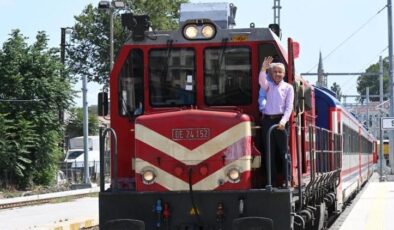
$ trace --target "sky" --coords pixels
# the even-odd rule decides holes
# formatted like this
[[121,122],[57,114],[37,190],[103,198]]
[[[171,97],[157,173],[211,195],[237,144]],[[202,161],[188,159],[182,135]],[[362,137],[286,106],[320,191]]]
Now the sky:
[[[290,37],[300,43],[300,55],[296,62],[296,72],[300,73],[311,72],[317,72],[317,64],[320,50],[324,59],[323,64],[325,72],[363,72],[371,64],[378,62],[380,54],[384,57],[388,56],[387,8],[378,13],[387,4],[387,0],[281,0],[280,22],[282,30],[282,38],[283,44],[287,44],[287,38]],[[50,38],[49,46],[58,47],[60,43],[60,28],[74,25],[74,16],[80,14],[86,5],[90,3],[97,5],[99,0],[69,0],[65,1],[43,0],[28,1],[24,0],[0,0],[0,46],[6,41],[12,29],[20,29],[23,34],[30,38],[29,42],[33,42],[37,31],[46,31]],[[233,0],[229,2],[237,6],[236,23],[236,28],[248,27],[251,22],[255,23],[256,27],[264,27],[273,22],[273,6],[274,0]],[[328,85],[331,86],[336,81],[341,87],[343,94],[357,94],[356,85],[357,76],[328,76]],[[97,94],[100,87],[96,84],[88,83],[88,105],[96,104]],[[309,75],[306,79],[312,83],[316,82],[317,77]],[[199,1],[191,0],[191,2],[218,2],[218,0],[203,0]],[[81,98],[75,100],[77,106],[82,106]],[[82,84],[76,84],[75,89],[80,90]]]

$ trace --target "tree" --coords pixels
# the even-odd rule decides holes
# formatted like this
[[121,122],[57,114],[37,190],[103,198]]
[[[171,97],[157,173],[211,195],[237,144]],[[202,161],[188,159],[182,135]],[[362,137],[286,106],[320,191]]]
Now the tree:
[[57,170],[57,164],[62,152],[58,145],[62,138],[63,127],[59,120],[59,108],[67,109],[71,105],[73,96],[69,75],[60,76],[62,66],[59,60],[58,50],[47,46],[48,36],[43,32],[38,32],[35,42],[31,45],[27,45],[26,38],[17,30],[13,30],[9,39],[5,42],[0,50],[0,71],[1,75],[0,94],[0,126],[2,126],[0,136],[0,143],[2,147],[0,151],[0,178],[10,184],[24,188],[34,183],[41,184],[48,184],[52,181]]
[[[76,137],[79,136],[83,136],[83,109],[81,108],[72,108],[70,111],[71,115],[67,125],[66,128],[66,135],[70,138]],[[89,106],[89,119],[88,123],[89,135],[98,135],[99,126],[99,122],[97,116],[97,112],[93,113],[92,112]]]
[[330,88],[332,91],[336,93],[336,97],[340,102],[342,94],[341,92],[341,88],[335,81],[332,86]]
[[[99,9],[90,3],[79,16],[75,16],[76,22],[74,26],[74,30],[71,36],[71,42],[67,49],[68,58],[67,62],[71,72],[76,76],[81,75],[87,76],[89,81],[94,81],[100,83],[107,83],[108,79],[109,71],[109,16],[108,12]],[[150,16],[151,26],[154,30],[164,30],[177,28],[178,24],[177,20],[179,16],[178,10],[181,3],[189,1],[187,0],[157,0],[153,1],[139,0],[128,0],[127,3],[134,14],[146,14]],[[120,11],[114,11],[114,54],[116,55],[119,49],[126,40],[129,33],[123,30],[120,21]]]
[[[366,95],[366,88],[369,87],[369,91],[370,95],[378,95],[380,94],[379,89],[379,76],[378,74],[375,76],[359,76],[357,80],[357,90],[360,95]],[[388,57],[387,57],[383,59],[383,67],[384,71],[383,82],[383,92],[385,96],[388,92],[389,79],[388,76]],[[373,64],[367,68],[365,72],[368,73],[379,73],[379,62],[374,64]],[[379,97],[372,97],[371,96],[370,101],[379,101]],[[360,101],[362,101],[365,99],[361,96]]]

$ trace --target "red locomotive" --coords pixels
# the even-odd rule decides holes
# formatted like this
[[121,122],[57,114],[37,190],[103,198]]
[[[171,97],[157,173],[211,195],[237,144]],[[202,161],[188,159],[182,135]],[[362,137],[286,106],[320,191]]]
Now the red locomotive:
[[[124,21],[132,31],[132,37],[121,49],[110,77],[110,105],[111,127],[118,140],[112,142],[111,189],[100,191],[99,200],[100,227],[107,229],[125,228],[134,229],[325,229],[329,218],[340,212],[345,202],[371,176],[376,152],[376,141],[354,117],[346,111],[328,90],[312,86],[294,73],[294,42],[289,38],[287,50],[283,47],[274,31],[278,32],[277,25],[272,25],[268,28],[255,28],[253,24],[249,28],[233,29],[236,7],[224,3],[206,4],[186,4],[181,7],[180,26],[178,30],[163,32],[149,31],[148,16],[125,15]],[[286,81],[294,86],[295,93],[294,110],[289,122],[288,141],[289,150],[287,163],[278,167],[289,167],[290,184],[284,187],[273,187],[267,179],[271,173],[266,158],[270,155],[261,150],[260,115],[257,104],[259,87],[258,80],[259,67],[266,56],[274,56],[286,65]],[[101,93],[100,100],[106,103],[106,99]],[[288,175],[279,175],[278,181]]]

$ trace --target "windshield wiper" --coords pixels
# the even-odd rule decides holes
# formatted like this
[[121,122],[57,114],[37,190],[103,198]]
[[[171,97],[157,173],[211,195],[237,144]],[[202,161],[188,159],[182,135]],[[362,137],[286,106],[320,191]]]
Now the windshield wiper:
[[163,69],[163,74],[161,75],[164,75],[164,79],[167,79],[169,66],[170,62],[171,52],[172,52],[173,40],[171,39],[172,40],[167,40],[167,60],[166,64]]
[[223,38],[222,41],[222,45],[221,49],[222,48],[220,52],[219,56],[218,60],[219,58],[218,65],[217,63],[216,68],[214,72],[214,75],[218,77],[218,78],[220,77],[221,67],[222,64],[224,59],[226,49],[227,49],[228,38]]
[[127,116],[131,122],[133,119],[133,115],[131,114],[131,110],[129,106],[127,104],[126,100],[123,95],[124,87],[123,81],[121,79],[120,84],[120,89],[121,87],[120,95],[119,95],[121,100],[122,108],[121,107],[122,111],[122,114]]

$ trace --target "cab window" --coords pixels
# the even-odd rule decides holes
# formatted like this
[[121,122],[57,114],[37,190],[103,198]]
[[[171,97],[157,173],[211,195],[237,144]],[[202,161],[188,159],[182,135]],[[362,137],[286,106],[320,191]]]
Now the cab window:
[[247,47],[216,47],[214,48],[207,48],[204,52],[204,87],[205,103],[212,106],[245,105],[251,104],[252,100],[252,96],[251,91],[252,87],[251,76],[251,50]]
[[138,49],[131,50],[131,51],[122,68],[119,79],[118,103],[119,109],[119,114],[122,116],[126,116],[131,117],[139,115],[143,113],[144,94],[143,87],[144,89],[143,82],[144,71],[143,68],[143,54],[142,50]]
[[196,99],[195,70],[195,53],[193,49],[187,48],[170,48],[166,49],[154,49],[149,52],[149,76],[150,102],[151,106],[156,107],[187,106],[195,104]]

